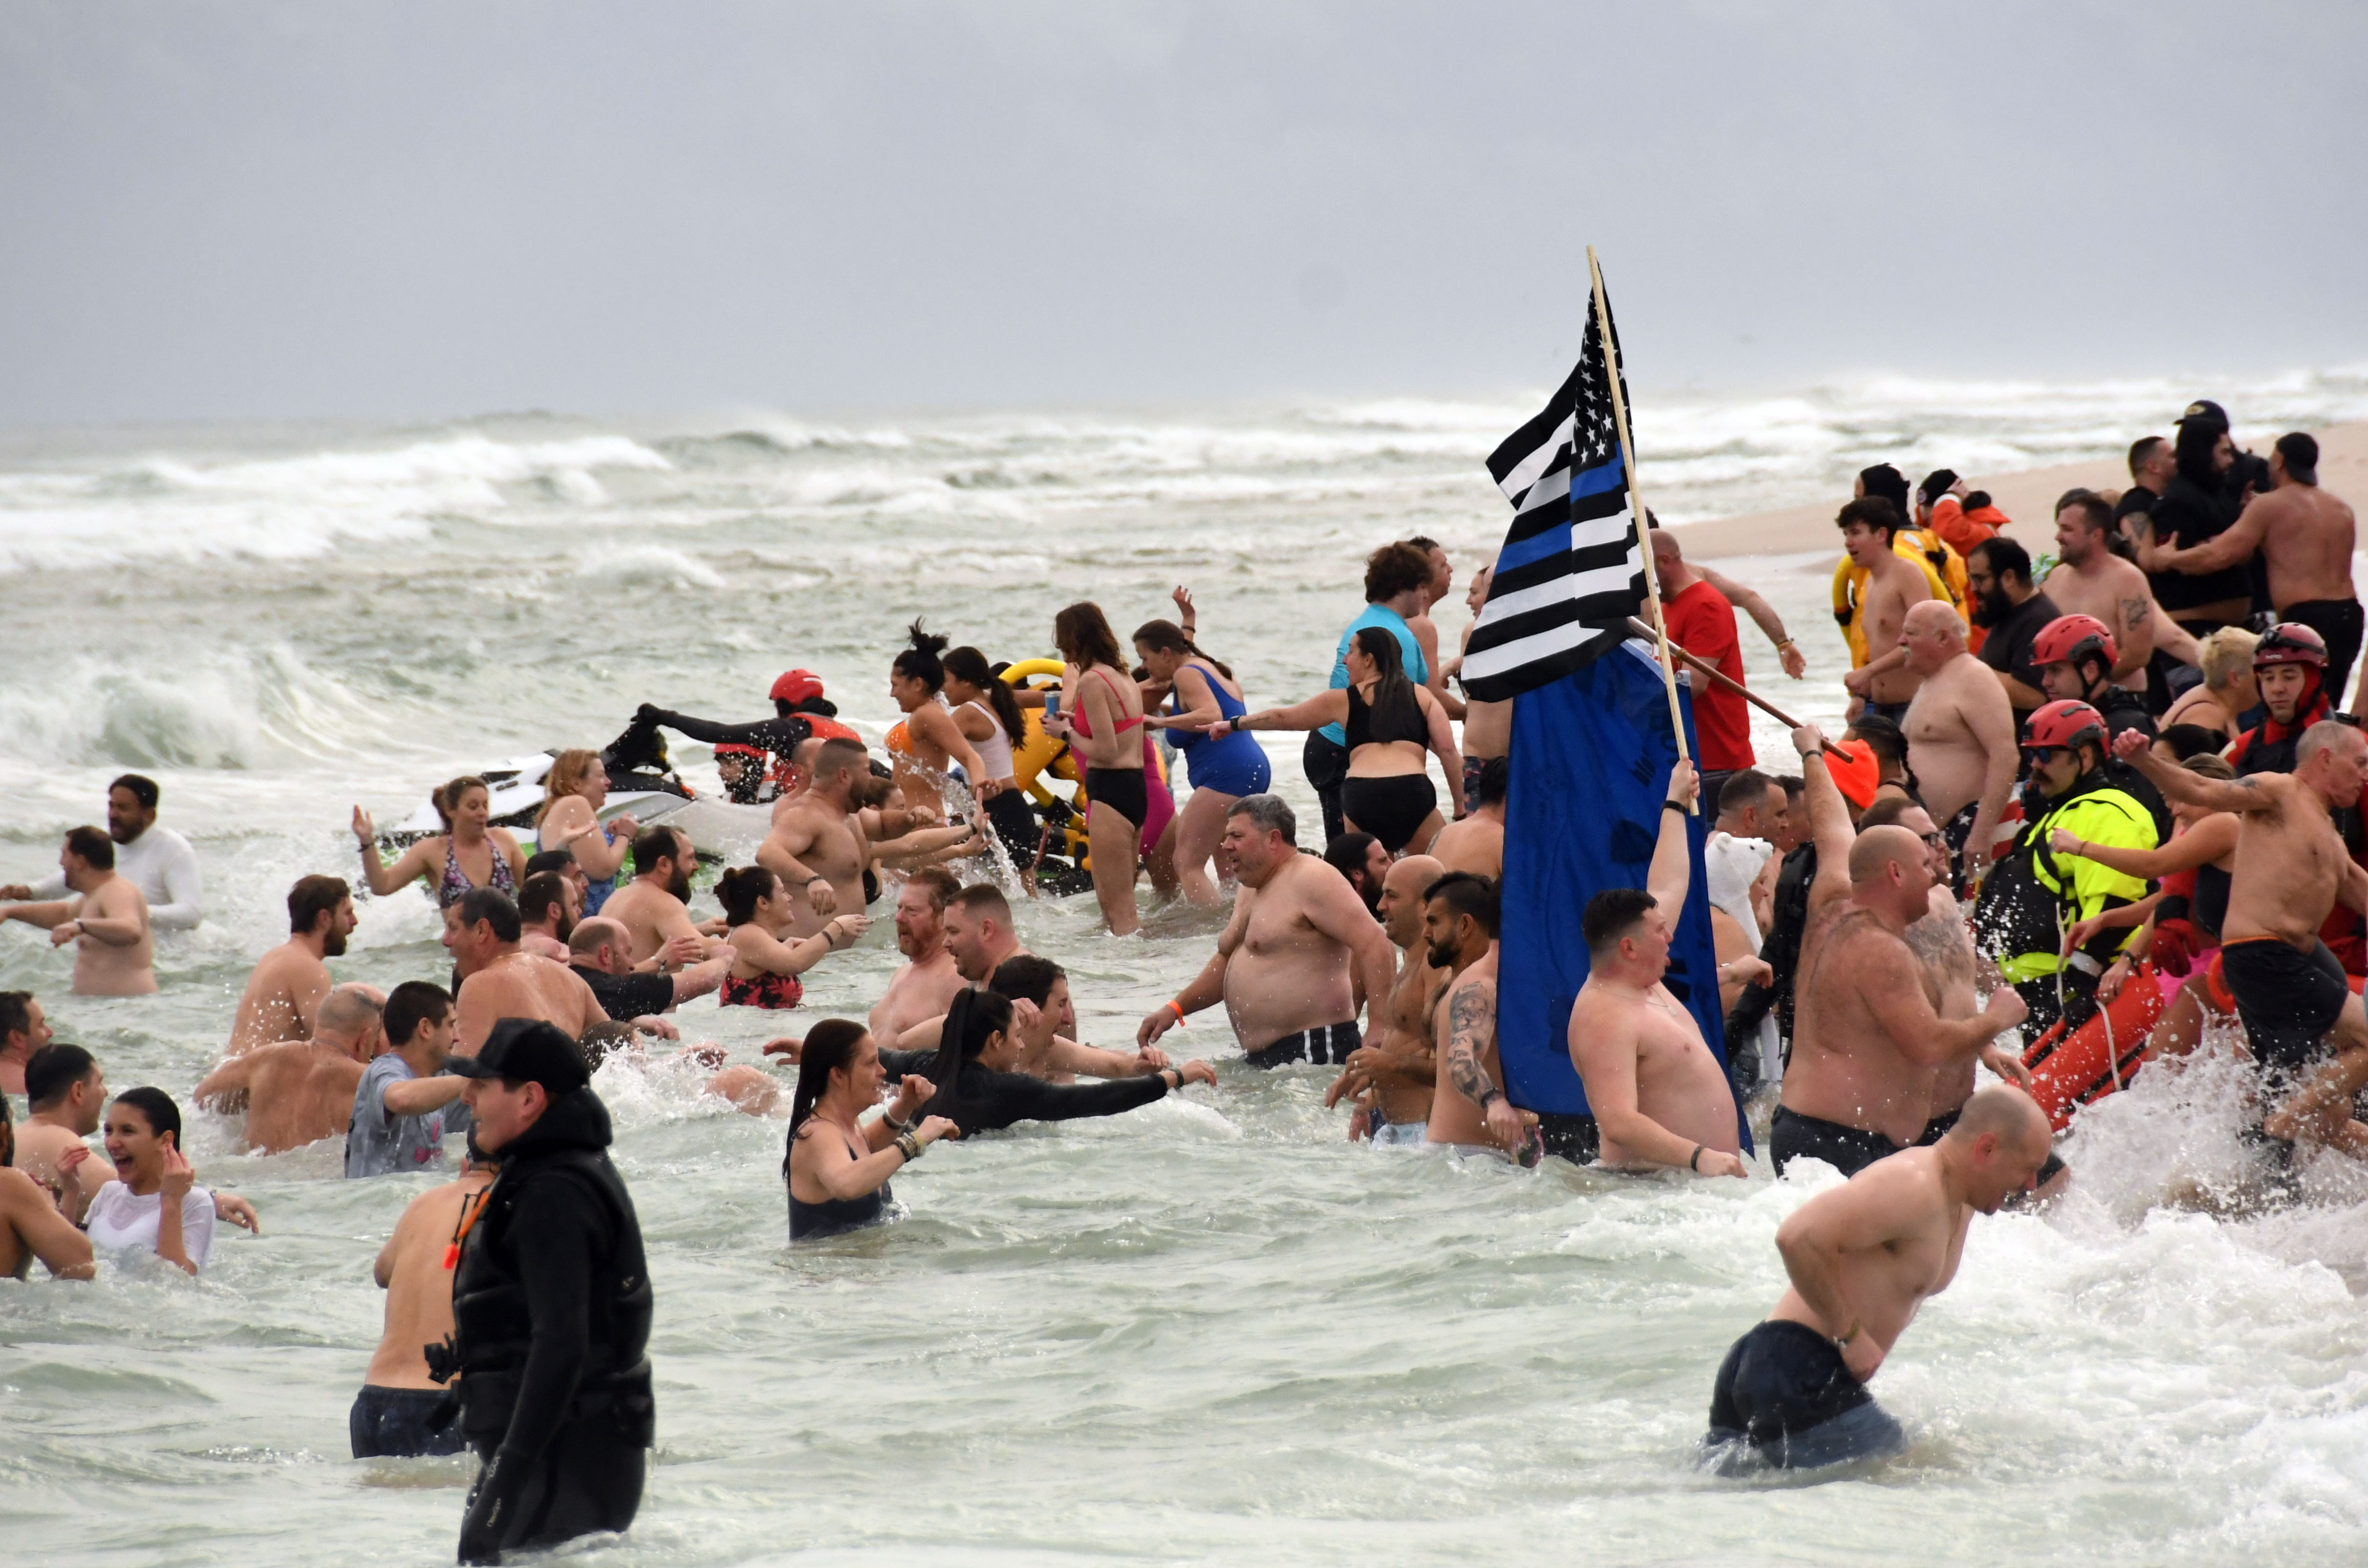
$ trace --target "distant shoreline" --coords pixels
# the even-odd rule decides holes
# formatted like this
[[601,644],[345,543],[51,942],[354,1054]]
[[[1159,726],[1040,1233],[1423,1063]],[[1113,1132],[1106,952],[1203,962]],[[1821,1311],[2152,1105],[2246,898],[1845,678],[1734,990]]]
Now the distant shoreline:
[[[1847,496],[1838,496],[1831,503],[1774,510],[1677,526],[1689,556],[1702,561],[1840,549],[1833,517]],[[1967,474],[1968,487],[1988,491],[1997,506],[2013,521],[2009,533],[2034,554],[2053,551],[2053,504],[2061,493],[2076,486],[2117,490],[2129,483],[2126,465],[2117,460],[2100,459],[1998,474]],[[2368,421],[2356,421],[2312,430],[2321,448],[2318,473],[2320,483],[2361,509],[2368,500]],[[2253,450],[2264,450],[2269,442],[2252,443]],[[1911,485],[1924,476],[1910,473]]]

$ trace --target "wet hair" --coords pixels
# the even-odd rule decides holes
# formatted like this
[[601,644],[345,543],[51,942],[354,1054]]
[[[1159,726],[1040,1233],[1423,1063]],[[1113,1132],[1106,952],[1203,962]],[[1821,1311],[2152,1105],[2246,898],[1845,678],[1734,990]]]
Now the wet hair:
[[967,645],[950,650],[941,661],[945,676],[981,689],[985,695],[986,702],[1009,741],[1016,744],[1024,744],[1027,738],[1025,717],[1009,685],[998,678],[999,672],[992,668],[981,651]]
[[[2224,781],[2231,781],[2237,777],[2233,766],[2224,757],[2214,752],[2209,751],[2181,758],[2181,767],[2200,776]],[[2182,729],[2188,726],[2173,726],[2174,729]]]
[[850,782],[849,803],[859,809],[878,809],[885,807],[897,787],[893,778],[868,772]]
[[519,887],[517,902],[522,922],[536,925],[555,915],[564,919],[566,886],[564,879],[555,872],[543,871],[530,874]]
[[2216,755],[2227,743],[2227,737],[2218,732],[2203,725],[2183,722],[2163,728],[2157,739],[2171,748],[2173,755],[2182,765],[2193,757]]
[[486,790],[490,796],[490,787],[484,778],[467,774],[450,780],[431,792],[430,801],[449,835],[453,825],[453,814],[465,793],[471,789]]
[[0,991],[0,1040],[12,1034],[30,1032],[33,994],[27,990]]
[[1353,636],[1354,645],[1376,665],[1377,677],[1369,707],[1372,724],[1400,730],[1412,729],[1428,733],[1428,722],[1412,682],[1406,673],[1402,651],[1395,635],[1385,628],[1371,626],[1359,629]]
[[1010,957],[996,967],[990,978],[989,988],[996,994],[1012,1001],[1025,1000],[1041,1008],[1045,1005],[1054,983],[1065,977],[1064,969],[1052,960],[1028,954]]
[[113,841],[103,829],[89,825],[81,825],[69,830],[64,837],[65,847],[95,869],[111,871],[116,861]]
[[1133,642],[1158,652],[1178,653],[1204,660],[1225,677],[1232,678],[1233,671],[1224,663],[1208,654],[1176,623],[1164,619],[1152,619],[1138,627],[1133,634]]
[[2077,511],[2092,530],[2110,535],[2114,533],[2112,506],[2093,490],[2077,487],[2059,497],[2055,511],[2058,517],[2067,510]]
[[1789,806],[1801,801],[1804,797],[1805,788],[1804,779],[1798,775],[1781,775],[1772,777],[1772,781],[1784,790]]
[[1958,481],[1960,476],[1953,471],[1942,468],[1931,472],[1917,487],[1917,497],[1919,505],[1929,507],[1936,505]]
[[29,1110],[42,1111],[63,1100],[74,1085],[85,1081],[97,1064],[94,1056],[82,1046],[55,1041],[34,1052],[25,1065],[24,1079]]
[[1118,668],[1125,668],[1116,637],[1100,608],[1090,601],[1079,601],[1061,610],[1055,617],[1054,640],[1057,650],[1072,663],[1083,667],[1097,665]]
[[564,848],[547,850],[540,850],[525,858],[524,869],[529,878],[544,873],[564,873],[565,868],[575,863],[572,850]]
[[1011,1000],[990,990],[970,987],[957,993],[943,1019],[939,1051],[921,1074],[936,1086],[936,1093],[921,1114],[947,1115],[954,1100],[961,1073],[974,1061],[993,1035],[1011,1029],[1014,1015]]
[[2157,436],[2147,436],[2133,443],[2127,454],[2128,470],[2134,481],[2137,478],[2142,469],[2152,458],[2157,449],[2166,444],[2164,437]]
[[2258,634],[2240,627],[2221,627],[2199,641],[2199,665],[2208,689],[2224,683],[2233,674],[2250,669],[2259,639]]
[[2213,459],[2219,439],[2228,432],[2225,426],[2207,418],[2184,419],[2179,424],[2175,449],[2178,474],[2211,495],[2217,493],[2223,478]]
[[1751,808],[1764,806],[1766,792],[1773,781],[1769,776],[1754,768],[1747,767],[1734,771],[1723,784],[1717,800],[1717,811],[1719,815]]
[[1882,532],[1887,540],[1906,525],[1900,509],[1884,497],[1871,494],[1851,501],[1840,508],[1836,518],[1837,525],[1845,529],[1854,523]]
[[869,752],[860,741],[841,736],[825,738],[816,748],[811,767],[813,776],[817,782],[846,769],[851,769],[860,773],[868,771]]
[[928,866],[918,869],[908,875],[905,881],[906,888],[918,886],[928,893],[930,905],[938,914],[942,914],[948,903],[960,895],[962,888],[958,879],[941,866]]
[[1008,931],[1012,926],[1012,912],[1008,899],[1001,890],[989,883],[981,882],[963,887],[948,900],[949,904],[958,904],[975,918],[996,920]]
[[790,1179],[790,1153],[829,1086],[829,1076],[833,1071],[850,1072],[857,1048],[869,1033],[863,1024],[833,1017],[819,1021],[806,1033],[800,1053],[800,1070],[793,1095],[789,1134],[782,1165],[783,1179]]
[[455,903],[462,929],[468,929],[482,922],[489,926],[497,940],[506,944],[518,942],[523,929],[518,908],[507,892],[492,887],[473,887]]
[[[144,776],[128,773],[116,778],[109,784],[109,793],[118,789],[129,791],[143,810],[152,811],[156,809],[160,797],[160,789],[155,781]],[[2312,447],[2312,461],[2316,460],[2316,443]],[[2302,436],[2301,440],[2308,441],[2309,437]]]
[[735,927],[751,922],[755,917],[757,904],[773,892],[778,883],[777,875],[768,868],[757,865],[727,869],[723,872],[715,886],[716,896],[724,908],[727,926]]
[[1227,810],[1227,817],[1247,816],[1260,832],[1279,833],[1286,844],[1296,846],[1296,821],[1294,812],[1281,797],[1271,792],[1238,797]]
[[2027,550],[2019,542],[2000,535],[1978,543],[1967,555],[1979,554],[1986,558],[1990,574],[2002,584],[2009,575],[2027,585],[2032,581],[2032,561]]
[[1904,473],[1891,463],[1873,465],[1861,471],[1858,477],[1865,492],[1864,499],[1881,499],[1890,503],[1896,515],[1904,517],[1909,509],[1909,484]]
[[2300,484],[2317,484],[2316,472],[2319,457],[2318,444],[2313,437],[2305,432],[2292,432],[2280,437],[2273,447],[2283,460],[2287,475]]
[[1364,578],[1364,592],[1367,604],[1383,603],[1405,593],[1426,587],[1435,570],[1425,551],[1409,543],[1396,542],[1383,546],[1367,558]]
[[1369,909],[1375,908],[1381,888],[1365,878],[1372,846],[1379,842],[1375,835],[1360,831],[1343,832],[1328,841],[1323,852],[1324,860],[1357,886]]
[[441,987],[428,982],[414,980],[398,983],[389,994],[381,1017],[390,1046],[398,1049],[409,1044],[423,1023],[434,1025],[450,1013],[453,1004],[451,996]]
[[1638,888],[1615,888],[1598,892],[1588,903],[1582,915],[1582,936],[1593,961],[1600,961],[1610,955],[1621,940],[1657,904],[1651,894]]
[[561,751],[553,759],[544,777],[545,796],[533,819],[538,828],[544,818],[562,798],[578,794],[585,778],[592,766],[600,762],[600,753],[587,749],[575,748]]
[[331,876],[315,874],[301,878],[292,885],[287,897],[290,934],[304,935],[310,933],[323,914],[333,914],[339,906],[351,899],[351,889],[344,880]]
[[1904,733],[1896,722],[1879,714],[1864,713],[1849,726],[1848,734],[1865,742],[1880,765],[1892,764],[1904,778],[1907,776],[1907,745]]
[[664,824],[643,829],[632,841],[632,851],[633,869],[637,876],[653,872],[660,860],[671,859],[680,861],[682,846],[676,829]]
[[1476,803],[1481,806],[1500,805],[1507,801],[1509,778],[1509,757],[1497,756],[1485,759],[1478,769],[1475,792]]
[[122,1090],[114,1096],[113,1103],[121,1106],[129,1106],[139,1111],[155,1135],[172,1134],[176,1148],[180,1145],[182,1131],[181,1113],[176,1102],[164,1091],[153,1086],[142,1085]]
[[576,1040],[579,1056],[587,1071],[597,1071],[611,1054],[620,1050],[630,1050],[635,1043],[636,1030],[631,1023],[618,1020],[608,1020],[589,1025]]
[[1468,871],[1451,871],[1430,882],[1424,891],[1424,903],[1442,902],[1454,918],[1471,917],[1492,940],[1500,936],[1501,899],[1497,882]]
[[950,642],[948,637],[925,631],[922,618],[916,618],[908,629],[908,646],[897,653],[892,662],[892,670],[905,678],[918,680],[930,692],[942,689],[946,672],[941,657]]

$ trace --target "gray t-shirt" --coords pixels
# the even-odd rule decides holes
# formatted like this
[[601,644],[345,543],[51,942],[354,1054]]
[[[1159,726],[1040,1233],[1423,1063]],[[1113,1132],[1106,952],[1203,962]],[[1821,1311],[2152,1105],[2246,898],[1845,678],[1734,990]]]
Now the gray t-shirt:
[[346,1153],[346,1176],[356,1177],[419,1170],[442,1165],[442,1140],[447,1133],[465,1131],[471,1124],[467,1107],[458,1101],[420,1115],[389,1117],[384,1101],[386,1087],[393,1082],[413,1080],[416,1075],[403,1057],[389,1051],[370,1063],[358,1087]]

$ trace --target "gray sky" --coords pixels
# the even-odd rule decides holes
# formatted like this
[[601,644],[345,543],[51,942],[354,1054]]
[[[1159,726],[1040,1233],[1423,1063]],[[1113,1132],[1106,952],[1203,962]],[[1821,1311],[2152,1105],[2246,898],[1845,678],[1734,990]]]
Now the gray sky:
[[535,406],[586,414],[1233,397],[1287,392],[1447,393],[1550,383],[1574,351],[1587,242],[1600,247],[1635,378],[1645,384],[1786,385],[1843,369],[2079,377],[2355,363],[2368,355],[2368,290],[2362,290],[2368,6],[2273,5],[1586,3],[910,4],[0,4],[0,424],[226,416],[446,415]]

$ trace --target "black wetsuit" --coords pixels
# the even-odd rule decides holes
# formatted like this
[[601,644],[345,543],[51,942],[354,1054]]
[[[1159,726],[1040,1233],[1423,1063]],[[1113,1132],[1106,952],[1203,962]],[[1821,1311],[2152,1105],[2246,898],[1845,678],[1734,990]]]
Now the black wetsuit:
[[650,1368],[644,1354],[654,1309],[641,1235],[630,1196],[605,1153],[612,1136],[609,1114],[588,1086],[558,1096],[531,1127],[499,1151],[503,1166],[464,1242],[453,1288],[462,1436],[487,1463],[472,1492],[461,1535],[461,1562],[495,1562],[498,1552],[628,1528],[637,1511],[655,1417]]
[[[1160,1074],[1075,1085],[1055,1085],[1030,1075],[995,1071],[972,1063],[964,1067],[952,1084],[938,1083],[935,1096],[916,1116],[945,1116],[955,1122],[963,1135],[1003,1129],[1021,1120],[1053,1121],[1121,1114],[1166,1096],[1167,1081]],[[938,1053],[882,1049],[879,1059],[892,1081],[913,1073],[928,1075]]]
[[635,724],[667,727],[691,739],[712,744],[733,743],[755,746],[775,755],[788,756],[795,746],[814,733],[814,727],[805,717],[794,713],[746,723],[727,723],[697,718],[645,705],[636,711]]

